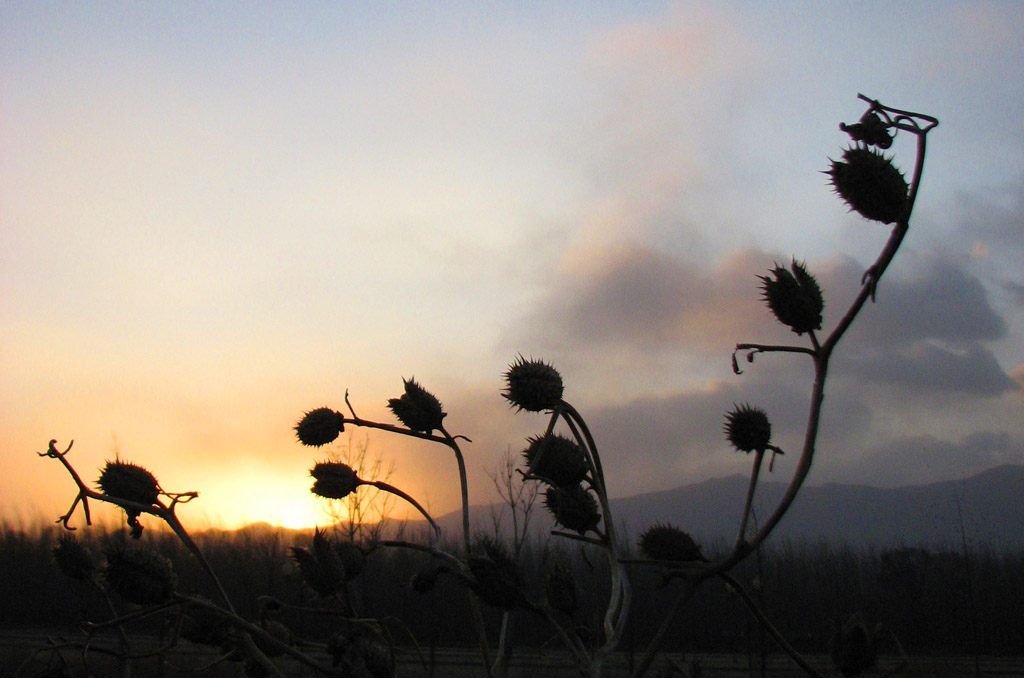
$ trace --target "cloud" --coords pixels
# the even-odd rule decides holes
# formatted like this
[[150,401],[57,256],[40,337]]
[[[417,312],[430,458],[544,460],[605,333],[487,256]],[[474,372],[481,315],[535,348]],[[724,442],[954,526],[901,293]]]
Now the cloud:
[[627,241],[604,246],[582,248],[566,253],[560,273],[551,281],[548,295],[524,322],[533,332],[573,346],[623,346],[648,352],[675,351],[721,351],[758,326],[763,326],[768,313],[759,300],[757,276],[769,268],[773,260],[769,254],[752,249],[734,253],[715,266],[704,269],[636,242]]
[[856,327],[859,335],[881,345],[891,346],[895,342],[906,344],[927,339],[935,339],[968,346],[971,342],[999,340],[1006,334],[1006,324],[989,302],[986,290],[978,278],[959,265],[947,259],[937,259],[925,265],[924,270],[912,277],[885,277],[879,285],[876,307],[867,309],[858,320]]
[[966,350],[956,351],[924,342],[919,342],[900,352],[881,352],[861,360],[854,360],[849,371],[869,381],[896,385],[919,390],[965,392],[981,396],[998,396],[1010,390],[1017,390],[1021,387],[1004,372],[991,351],[977,343],[971,344]]
[[849,456],[839,466],[838,477],[856,482],[870,477],[880,485],[894,486],[931,482],[969,476],[995,466],[1006,464],[1024,464],[1024,439],[1020,435],[994,431],[976,431],[957,440],[949,440],[926,434],[916,434],[889,438],[862,454]]

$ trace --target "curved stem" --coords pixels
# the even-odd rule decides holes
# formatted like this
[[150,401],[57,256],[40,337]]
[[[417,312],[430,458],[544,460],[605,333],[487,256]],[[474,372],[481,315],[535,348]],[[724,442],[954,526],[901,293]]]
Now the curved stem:
[[453,451],[457,460],[460,482],[464,546],[468,557],[471,550],[469,511],[468,484],[466,468],[463,455],[455,439],[442,427],[440,430],[444,436],[444,441]]
[[440,528],[424,508],[412,497],[403,491],[383,481],[362,481],[362,484],[372,486],[383,491],[391,493],[404,499],[415,507],[419,511],[434,529],[436,539],[440,539]]

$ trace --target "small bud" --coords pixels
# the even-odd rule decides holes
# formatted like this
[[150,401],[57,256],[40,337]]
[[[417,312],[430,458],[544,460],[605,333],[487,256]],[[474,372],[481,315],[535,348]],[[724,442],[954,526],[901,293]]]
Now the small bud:
[[774,278],[767,276],[758,276],[762,282],[763,299],[779,321],[788,326],[798,335],[821,328],[824,302],[820,288],[814,278],[807,271],[803,264],[793,260],[791,265],[792,273],[779,265],[769,272]]
[[72,579],[87,581],[92,579],[97,568],[92,553],[71,534],[64,534],[59,537],[57,546],[52,549],[53,558],[61,572]]
[[443,411],[440,401],[411,378],[404,381],[405,393],[399,398],[389,399],[388,406],[399,420],[410,430],[430,434],[433,430],[442,428],[442,420],[447,415]]
[[888,224],[904,218],[907,205],[909,187],[902,173],[892,164],[891,159],[876,151],[863,146],[854,146],[843,151],[843,161],[833,161],[828,171],[834,191],[854,210],[866,218]]
[[586,455],[582,447],[574,441],[562,435],[550,434],[530,438],[528,447],[523,452],[529,474],[536,476],[555,486],[567,486],[576,485],[583,481],[587,474],[588,466]]
[[639,543],[639,548],[645,557],[652,560],[687,562],[704,560],[699,547],[688,533],[668,524],[655,524],[648,528],[641,536]]
[[588,531],[596,529],[601,518],[596,501],[592,495],[581,485],[560,487],[552,486],[545,491],[544,500],[545,506],[552,514],[559,524],[582,535]]
[[734,404],[733,410],[727,413],[724,429],[727,439],[737,450],[748,453],[754,451],[764,453],[770,446],[771,426],[765,411],[745,404],[740,406]]
[[315,479],[311,491],[315,495],[328,499],[343,499],[356,490],[361,483],[354,470],[348,465],[338,462],[325,462],[317,462],[310,471],[310,475]]
[[107,461],[98,480],[98,485],[103,493],[115,498],[131,501],[148,506],[155,504],[160,494],[160,487],[154,475],[143,467],[131,463],[116,461]]
[[122,545],[113,547],[106,552],[107,562],[104,574],[107,584],[125,600],[140,605],[153,605],[163,603],[170,599],[176,584],[176,578],[169,560],[165,557],[146,547]]
[[319,447],[333,442],[344,429],[344,415],[326,407],[322,407],[307,412],[294,428],[297,436],[302,444],[308,446]]
[[520,355],[505,374],[506,389],[502,395],[515,407],[532,412],[552,410],[560,404],[563,393],[563,382],[560,374],[553,366],[545,363],[541,360],[526,360]]

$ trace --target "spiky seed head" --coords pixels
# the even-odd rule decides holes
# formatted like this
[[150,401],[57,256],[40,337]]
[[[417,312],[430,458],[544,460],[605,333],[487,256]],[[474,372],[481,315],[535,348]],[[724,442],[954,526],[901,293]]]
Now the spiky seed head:
[[296,563],[304,581],[319,597],[329,597],[341,590],[346,580],[346,569],[340,555],[324,532],[317,528],[314,534],[311,550],[300,547],[291,547],[292,558]]
[[388,406],[403,425],[411,430],[428,434],[437,429],[442,429],[442,420],[446,415],[439,400],[416,382],[414,377],[404,381],[405,392],[401,397],[389,399]]
[[294,428],[299,441],[305,446],[319,447],[333,442],[344,429],[344,416],[340,413],[326,407],[320,407],[307,412]]
[[112,546],[106,553],[107,563],[103,574],[109,587],[128,602],[140,605],[151,605],[163,603],[170,599],[176,584],[176,577],[170,561],[165,557],[146,547],[132,544]]
[[869,630],[860,615],[855,612],[842,626],[837,628],[833,640],[831,651],[831,657],[836,667],[843,676],[849,677],[858,676],[874,666],[877,661],[879,638],[882,626],[876,624],[874,628]]
[[560,373],[551,365],[541,360],[532,359],[526,360],[520,354],[505,373],[506,390],[501,394],[513,407],[532,412],[540,412],[554,409],[561,401],[564,388]]
[[704,559],[699,547],[689,534],[678,528],[668,524],[656,524],[649,527],[641,536],[639,542],[639,548],[645,557],[652,560],[690,562]]
[[471,554],[466,558],[471,577],[463,579],[464,583],[474,591],[483,603],[504,609],[510,609],[522,600],[522,579],[518,566],[503,544],[490,537],[481,537],[477,539]]
[[582,535],[588,531],[595,530],[601,518],[595,498],[581,485],[574,486],[550,487],[545,491],[544,500],[545,507],[551,512],[557,523]]
[[748,453],[754,451],[764,453],[770,444],[771,434],[771,425],[765,412],[759,408],[750,406],[746,404],[738,406],[734,404],[733,409],[726,413],[726,419],[724,430],[727,439],[737,450]]
[[762,282],[763,299],[779,321],[788,326],[798,335],[821,328],[824,303],[820,288],[812,275],[807,272],[804,264],[793,259],[791,266],[792,272],[777,264],[770,272],[770,276],[758,276]]
[[577,485],[586,477],[588,466],[586,455],[582,447],[573,440],[559,434],[550,434],[528,438],[529,443],[523,454],[529,473],[538,477],[555,486],[566,486]]
[[348,465],[338,462],[325,461],[316,463],[310,471],[310,476],[314,478],[314,482],[311,488],[312,493],[325,499],[343,499],[356,490],[361,483],[354,470]]
[[845,150],[841,161],[832,160],[830,169],[825,172],[830,175],[834,191],[853,209],[866,218],[888,224],[898,221],[905,216],[909,187],[903,175],[883,153],[858,144]]
[[570,572],[560,563],[555,563],[547,576],[545,593],[547,603],[550,607],[566,614],[571,614],[579,607],[579,603],[574,578]]
[[98,480],[98,485],[103,493],[115,498],[127,500],[148,506],[155,504],[160,494],[160,486],[154,475],[143,467],[132,463],[116,460],[107,461]]
[[58,543],[52,550],[52,554],[57,565],[63,574],[73,579],[87,581],[92,579],[97,569],[97,565],[91,551],[76,539],[73,534],[62,534],[58,539]]

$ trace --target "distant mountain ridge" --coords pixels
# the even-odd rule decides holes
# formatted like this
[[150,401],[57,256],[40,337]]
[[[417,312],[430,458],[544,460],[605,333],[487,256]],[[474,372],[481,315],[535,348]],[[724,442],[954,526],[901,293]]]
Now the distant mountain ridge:
[[[844,544],[856,548],[881,548],[899,546],[960,549],[962,535],[971,548],[988,548],[999,551],[1024,549],[1024,465],[1002,465],[964,479],[890,488],[832,483],[819,486],[805,486],[771,537],[768,543],[794,542]],[[670,490],[635,495],[611,500],[617,528],[629,536],[632,543],[648,525],[668,522],[691,533],[700,544],[732,543],[736,538],[749,478],[739,474],[681,486]],[[764,520],[785,492],[786,483],[765,478],[759,482],[754,504],[756,520]],[[473,505],[469,511],[474,530],[493,533],[492,505]],[[457,511],[436,518],[446,536],[455,539],[461,534],[462,514]],[[538,534],[551,530],[552,522],[540,498],[535,508],[531,530]],[[410,521],[406,526],[408,535],[420,534],[426,528],[425,521]],[[274,529],[263,522],[241,530]]]
[[[915,546],[960,548],[962,533],[970,546],[1000,550],[1024,548],[1024,465],[1002,465],[964,479],[892,488],[832,483],[820,486],[805,486],[769,541],[824,542],[861,547]],[[616,525],[634,538],[653,522],[671,523],[689,532],[701,543],[709,544],[723,539],[728,544],[736,539],[749,478],[738,474],[660,491],[611,500]],[[754,505],[756,519],[763,520],[779,502],[787,483],[762,478],[758,485]],[[485,530],[492,527],[490,506],[472,506],[470,522]],[[458,534],[462,514],[455,512],[437,519],[446,533]],[[540,505],[534,510],[537,530],[551,529],[548,512]]]

